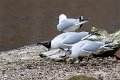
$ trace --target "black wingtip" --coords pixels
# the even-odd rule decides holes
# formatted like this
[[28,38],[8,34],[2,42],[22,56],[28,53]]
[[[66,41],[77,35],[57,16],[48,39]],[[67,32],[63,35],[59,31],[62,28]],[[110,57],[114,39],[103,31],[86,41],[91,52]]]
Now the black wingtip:
[[82,23],[79,27],[81,28],[83,24]]
[[94,31],[90,32],[89,33],[89,34],[94,35],[99,35],[97,36],[101,35],[96,32],[92,32]]
[[113,43],[113,42],[106,41],[105,44],[108,44]]
[[79,21],[83,21],[83,16],[80,16],[79,19]]

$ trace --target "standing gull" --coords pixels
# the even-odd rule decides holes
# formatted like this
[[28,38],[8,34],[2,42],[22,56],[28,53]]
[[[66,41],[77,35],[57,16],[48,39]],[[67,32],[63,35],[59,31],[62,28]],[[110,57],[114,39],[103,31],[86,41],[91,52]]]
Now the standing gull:
[[47,48],[50,49],[56,49],[63,48],[67,48],[72,47],[70,46],[80,41],[81,40],[85,39],[92,35],[94,35],[94,32],[66,32],[68,33],[63,33],[57,36],[52,40],[51,41],[47,41],[36,43],[38,44],[36,45],[41,44]]
[[57,28],[59,31],[68,32],[75,32],[75,30],[78,30],[76,29],[81,28],[82,24],[88,22],[87,20],[91,19],[89,18],[85,20],[83,20],[83,16],[79,16],[81,17],[78,19],[71,18],[67,18],[66,15],[62,14],[59,16],[59,25],[58,23]]

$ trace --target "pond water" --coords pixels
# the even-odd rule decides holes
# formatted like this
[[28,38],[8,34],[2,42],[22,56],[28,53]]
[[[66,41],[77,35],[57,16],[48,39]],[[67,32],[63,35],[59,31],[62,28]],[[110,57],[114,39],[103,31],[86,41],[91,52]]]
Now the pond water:
[[73,1],[67,0],[1,0],[0,3],[0,51],[4,51],[9,50],[27,45],[33,44],[46,40],[50,40],[62,32],[59,32],[56,28],[56,27],[58,23],[58,19],[59,15],[63,13],[64,14],[69,18],[77,18],[81,16],[79,15],[83,15],[85,19],[86,18],[92,18],[89,22],[83,25],[82,28],[77,30],[77,32],[80,31],[90,31],[91,29],[91,27],[95,27],[107,30],[110,33],[112,33],[119,29],[120,25],[120,0],[99,0],[101,1],[95,0],[71,0]]

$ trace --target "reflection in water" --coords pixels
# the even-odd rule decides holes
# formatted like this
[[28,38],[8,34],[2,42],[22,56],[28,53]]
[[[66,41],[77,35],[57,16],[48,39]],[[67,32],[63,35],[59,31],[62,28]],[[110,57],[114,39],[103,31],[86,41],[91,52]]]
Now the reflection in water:
[[0,5],[1,9],[0,10],[0,51],[3,51],[12,49],[17,48],[22,46],[27,45],[34,43],[36,43],[40,41],[49,40],[53,38],[57,35],[61,33],[56,28],[57,23],[58,25],[58,16],[62,13],[66,14],[68,17],[72,17],[77,18],[81,15],[82,15],[86,18],[92,18],[88,23],[84,24],[82,28],[76,31],[90,31],[91,27],[95,27],[102,28],[110,32],[111,33],[115,31],[117,29],[119,29],[120,19],[120,1],[118,0],[105,0],[101,1],[95,0],[77,0],[73,1],[65,0],[50,0],[52,1],[44,0],[1,0]]

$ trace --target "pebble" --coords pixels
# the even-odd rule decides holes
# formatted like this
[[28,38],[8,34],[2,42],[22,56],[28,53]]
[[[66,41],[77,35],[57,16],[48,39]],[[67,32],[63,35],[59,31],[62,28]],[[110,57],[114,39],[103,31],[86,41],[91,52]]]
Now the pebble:
[[120,60],[120,49],[119,49],[114,53],[114,57],[115,56],[117,60]]

